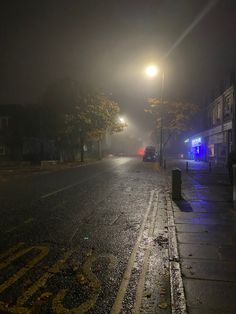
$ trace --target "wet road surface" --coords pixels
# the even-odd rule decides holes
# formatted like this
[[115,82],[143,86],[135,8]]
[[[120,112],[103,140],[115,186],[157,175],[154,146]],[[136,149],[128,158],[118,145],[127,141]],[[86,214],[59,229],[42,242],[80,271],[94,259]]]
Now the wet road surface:
[[0,227],[1,244],[0,253],[0,313],[132,313],[170,313],[168,238],[165,187],[165,182],[155,163],[143,163],[140,159],[123,157],[109,159],[82,167],[50,173],[41,173],[32,176],[13,179],[1,184],[0,195],[0,212],[1,216]]

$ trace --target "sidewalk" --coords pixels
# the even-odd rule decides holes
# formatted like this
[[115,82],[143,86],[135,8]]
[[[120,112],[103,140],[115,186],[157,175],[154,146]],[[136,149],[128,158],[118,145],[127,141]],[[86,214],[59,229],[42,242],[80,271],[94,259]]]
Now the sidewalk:
[[[228,175],[225,169],[220,169],[214,168],[210,174],[205,163],[193,163],[188,173],[182,169],[182,195],[184,200],[179,202],[173,203],[173,215],[177,238],[179,255],[187,309],[188,313],[207,314],[219,314],[236,313],[236,213],[232,208],[232,189],[229,183]],[[182,167],[178,160],[176,166],[185,169],[185,165],[182,161]],[[168,167],[170,171],[174,163]]]

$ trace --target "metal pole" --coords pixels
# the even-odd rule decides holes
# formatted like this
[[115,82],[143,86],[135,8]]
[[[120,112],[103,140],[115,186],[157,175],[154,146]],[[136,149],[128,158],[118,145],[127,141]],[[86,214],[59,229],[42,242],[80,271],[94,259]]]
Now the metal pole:
[[235,88],[236,86],[234,80],[232,81],[234,82],[231,82],[234,88],[233,91],[234,95],[233,99],[232,112],[233,110],[232,117],[232,149],[230,150],[235,150],[236,148],[236,105]]
[[187,160],[186,165],[186,172],[188,172],[189,168],[188,167],[189,165]]
[[165,170],[166,168],[166,160],[164,158],[163,162],[163,166]]
[[209,163],[209,170],[210,174],[212,170],[212,166],[210,161]]
[[233,208],[236,209],[236,165],[234,164],[232,165],[233,177]]
[[160,158],[160,165],[162,168],[163,156],[163,118],[162,111],[163,105],[164,83],[164,70],[162,73],[161,93],[161,109],[160,126],[160,154],[159,152]]

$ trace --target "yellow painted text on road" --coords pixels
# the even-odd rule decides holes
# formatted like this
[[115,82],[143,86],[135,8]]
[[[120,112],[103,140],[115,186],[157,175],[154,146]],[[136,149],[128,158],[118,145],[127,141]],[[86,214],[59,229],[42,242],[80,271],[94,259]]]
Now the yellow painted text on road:
[[[67,308],[63,302],[66,295],[70,293],[70,289],[60,289],[55,295],[50,291],[48,291],[47,285],[55,274],[59,273],[66,264],[68,260],[71,260],[72,255],[75,251],[70,251],[66,252],[51,266],[44,265],[44,259],[49,253],[49,246],[40,246],[24,247],[24,243],[20,243],[0,255],[0,271],[7,271],[9,266],[19,259],[26,259],[24,266],[13,274],[0,285],[0,295],[8,288],[14,288],[14,285],[17,281],[21,284],[25,284],[22,279],[25,274],[36,267],[40,261],[41,267],[46,267],[47,270],[33,284],[29,282],[26,289],[22,289],[23,293],[17,297],[15,304],[9,304],[1,300],[0,301],[0,311],[16,314],[27,314],[34,313],[37,309],[37,302],[31,307],[26,303],[30,300],[34,300],[34,295],[39,299],[43,299],[44,296],[47,296],[46,301],[50,299],[50,303],[52,304],[52,311],[58,314],[63,313],[84,313],[91,309],[95,306],[101,291],[102,284],[93,271],[93,265],[102,259],[107,259],[109,263],[108,269],[114,269],[117,264],[117,260],[112,254],[97,255],[97,256],[89,254],[82,267],[82,275],[77,270],[72,280],[79,286],[80,282],[78,280],[80,274],[85,280],[91,292],[90,297],[77,307],[71,308]],[[78,288],[77,294],[79,298],[80,292]],[[39,290],[41,292],[39,297],[38,294]],[[77,265],[75,265],[75,269],[77,269]]]

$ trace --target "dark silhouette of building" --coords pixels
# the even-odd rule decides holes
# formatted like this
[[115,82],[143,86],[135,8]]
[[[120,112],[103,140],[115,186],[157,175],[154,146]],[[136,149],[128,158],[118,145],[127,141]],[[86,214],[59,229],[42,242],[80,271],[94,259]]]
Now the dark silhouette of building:
[[37,105],[6,104],[8,105],[0,105],[0,161],[28,161],[37,162],[44,159],[53,159],[55,156],[55,146],[53,140],[42,138],[43,121],[41,121],[41,107]]

